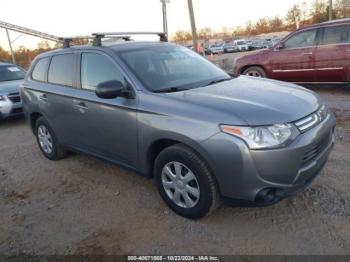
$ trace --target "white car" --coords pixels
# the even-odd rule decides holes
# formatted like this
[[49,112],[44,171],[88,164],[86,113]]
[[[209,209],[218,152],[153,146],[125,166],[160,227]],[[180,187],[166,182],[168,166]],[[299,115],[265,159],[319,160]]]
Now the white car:
[[235,40],[234,43],[237,47],[238,50],[241,51],[249,51],[249,46],[247,42],[248,41],[242,40]]
[[215,44],[217,45],[211,45],[209,48],[210,52],[213,54],[220,54],[224,53],[224,47],[225,46],[221,45]]

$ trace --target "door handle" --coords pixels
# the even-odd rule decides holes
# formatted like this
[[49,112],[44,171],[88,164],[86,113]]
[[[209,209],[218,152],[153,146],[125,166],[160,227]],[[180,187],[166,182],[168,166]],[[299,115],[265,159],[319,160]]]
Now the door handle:
[[302,53],[303,57],[305,55],[306,56],[310,56],[314,54],[311,52],[305,52],[307,53]]
[[84,102],[76,100],[73,100],[74,106],[80,109],[86,110],[87,108],[86,104]]
[[39,99],[43,102],[47,102],[48,98],[46,94],[43,94],[39,96]]

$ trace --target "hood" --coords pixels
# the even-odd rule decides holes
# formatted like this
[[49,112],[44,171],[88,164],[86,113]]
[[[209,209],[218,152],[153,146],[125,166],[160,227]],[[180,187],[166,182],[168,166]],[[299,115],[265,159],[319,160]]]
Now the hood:
[[[168,93],[167,96],[187,102],[197,106],[204,107],[206,111],[211,109],[217,112],[231,115],[241,120],[249,125],[267,125],[292,122],[300,119],[316,111],[322,102],[315,93],[293,84],[273,80],[263,79],[245,76],[241,76],[229,81],[223,82],[213,85],[176,93]],[[237,124],[228,122],[222,124]],[[221,117],[217,118],[222,122]]]
[[19,87],[23,80],[15,80],[13,81],[6,81],[0,82],[0,94],[7,94],[12,93],[19,92]]

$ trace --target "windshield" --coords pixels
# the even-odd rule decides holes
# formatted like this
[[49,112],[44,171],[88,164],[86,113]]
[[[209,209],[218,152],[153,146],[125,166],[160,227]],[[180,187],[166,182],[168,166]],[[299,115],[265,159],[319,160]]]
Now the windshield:
[[121,52],[121,58],[135,75],[144,85],[149,90],[153,92],[158,92],[162,90],[172,89],[173,91],[196,88],[206,85],[214,81],[230,78],[229,75],[201,56],[192,51],[180,46],[167,45],[169,46],[156,46],[133,50],[129,51]]
[[7,65],[5,66],[0,66],[0,82],[7,81],[11,81],[24,79],[25,75],[25,73],[23,70],[16,66],[12,65]]
[[239,41],[238,40],[237,45],[245,45],[247,43],[244,41]]

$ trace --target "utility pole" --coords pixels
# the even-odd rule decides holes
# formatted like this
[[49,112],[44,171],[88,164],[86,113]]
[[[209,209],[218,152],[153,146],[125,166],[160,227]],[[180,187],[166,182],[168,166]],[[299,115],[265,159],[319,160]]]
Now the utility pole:
[[8,41],[10,50],[11,51],[12,61],[13,64],[16,64],[16,61],[14,52],[12,46],[11,40],[9,34],[8,29],[5,29],[7,36]]
[[194,13],[192,0],[188,0],[188,5],[190,18],[191,26],[192,33],[193,43],[194,50],[198,52],[198,40],[196,28]]
[[329,0],[329,20],[332,20],[333,18],[333,1],[331,0]]
[[167,14],[167,4],[171,1],[169,0],[160,0],[160,1],[162,4],[163,21],[163,31],[166,35],[167,39],[168,37],[168,31]]

